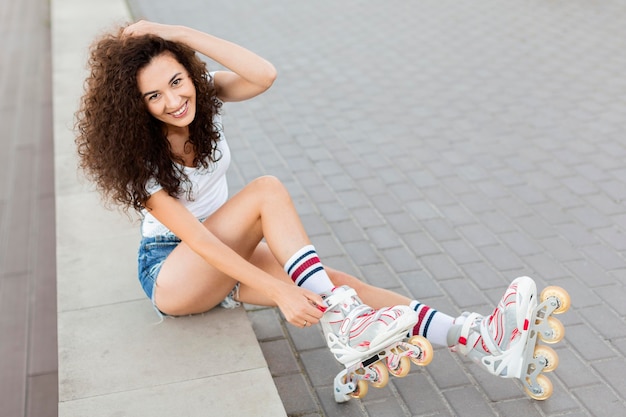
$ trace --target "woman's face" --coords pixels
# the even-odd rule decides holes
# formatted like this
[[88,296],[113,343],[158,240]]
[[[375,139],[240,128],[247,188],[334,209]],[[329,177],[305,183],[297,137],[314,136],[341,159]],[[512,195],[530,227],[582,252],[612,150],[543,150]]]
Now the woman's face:
[[169,127],[186,128],[194,119],[196,111],[196,89],[186,69],[169,53],[164,53],[153,58],[149,64],[140,70],[137,75],[138,87],[147,106],[149,113],[158,120],[164,123]]

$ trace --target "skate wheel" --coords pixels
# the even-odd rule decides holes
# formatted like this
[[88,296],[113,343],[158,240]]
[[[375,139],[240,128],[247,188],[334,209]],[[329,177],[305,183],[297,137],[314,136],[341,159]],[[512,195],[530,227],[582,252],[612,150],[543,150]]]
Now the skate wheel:
[[371,365],[370,364],[370,368],[378,375],[376,380],[369,381],[372,386],[376,388],[382,388],[386,386],[389,380],[389,373],[386,366],[382,362],[378,361]]
[[547,346],[541,345],[536,345],[534,352],[534,357],[536,358],[540,357],[544,357],[546,361],[546,365],[543,370],[543,372],[552,372],[558,367],[559,363],[559,359],[557,353],[551,348]]
[[553,314],[561,314],[565,312],[570,308],[571,304],[571,299],[567,291],[560,287],[556,286],[548,286],[541,292],[540,299],[542,302],[546,300],[551,297],[555,297],[559,305],[558,308],[554,310]]
[[546,343],[550,344],[554,344],[562,340],[565,334],[565,329],[562,323],[557,319],[553,317],[548,317],[547,320],[548,324],[552,331],[552,335],[547,335],[542,332],[538,333],[540,339]]
[[418,347],[422,350],[422,354],[420,358],[411,358],[411,361],[415,364],[419,366],[426,366],[432,362],[434,352],[431,343],[427,339],[422,336],[412,336],[408,341],[408,343]]
[[350,395],[350,397],[358,399],[360,399],[366,396],[368,392],[368,385],[367,381],[363,380],[358,380],[357,383],[356,389]]
[[553,392],[553,386],[549,378],[544,375],[539,374],[537,377],[537,382],[540,387],[541,392],[536,393],[531,391],[530,389],[526,388],[525,389],[528,395],[532,398],[536,400],[545,400],[551,396]]
[[405,356],[401,357],[397,368],[394,369],[388,368],[390,374],[394,375],[393,376],[401,378],[406,376],[409,373],[411,364],[410,358],[408,356]]

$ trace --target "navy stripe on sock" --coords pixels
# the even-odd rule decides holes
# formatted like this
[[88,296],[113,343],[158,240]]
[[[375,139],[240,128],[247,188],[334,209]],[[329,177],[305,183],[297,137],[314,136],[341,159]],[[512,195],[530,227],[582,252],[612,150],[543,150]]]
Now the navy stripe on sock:
[[310,255],[315,254],[315,251],[314,250],[310,250],[302,255],[293,262],[289,267],[287,271],[288,274],[290,275],[293,268],[303,259],[310,256]]
[[299,287],[310,277],[316,273],[324,269],[322,266],[319,266],[311,271],[303,277],[302,278],[297,284]]
[[423,336],[427,338],[428,329],[431,322],[434,316],[437,312],[437,310],[432,310],[432,312],[426,322],[424,328]]

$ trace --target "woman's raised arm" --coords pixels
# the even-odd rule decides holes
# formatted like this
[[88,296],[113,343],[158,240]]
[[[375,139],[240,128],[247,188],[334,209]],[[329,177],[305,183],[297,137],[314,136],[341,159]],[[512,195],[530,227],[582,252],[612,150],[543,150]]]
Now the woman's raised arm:
[[215,84],[218,96],[223,101],[242,101],[253,97],[267,90],[273,83],[276,77],[276,69],[270,62],[245,48],[234,43],[186,26],[161,24],[142,20],[130,25],[124,30],[124,34],[132,36],[150,34],[158,36],[168,40],[182,43],[229,69],[232,73],[222,71],[217,73],[215,77]]

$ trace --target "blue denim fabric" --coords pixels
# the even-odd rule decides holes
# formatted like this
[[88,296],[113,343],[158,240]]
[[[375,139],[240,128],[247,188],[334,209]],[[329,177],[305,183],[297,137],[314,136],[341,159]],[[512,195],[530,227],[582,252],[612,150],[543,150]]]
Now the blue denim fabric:
[[181,240],[172,233],[150,237],[143,237],[140,243],[138,255],[138,272],[139,280],[144,291],[148,297],[154,301],[154,288],[156,283],[156,279],[165,260],[173,250],[177,247]]
[[[173,250],[181,243],[180,239],[170,232],[164,235],[159,235],[151,237],[142,237],[139,247],[138,254],[138,276],[141,285],[148,298],[150,298],[154,307],[161,318],[165,315],[157,309],[154,298],[154,291],[157,277],[166,259]],[[236,308],[240,306],[239,302],[235,301],[238,294],[239,284],[238,282],[229,295],[221,302],[220,306],[224,308]]]

